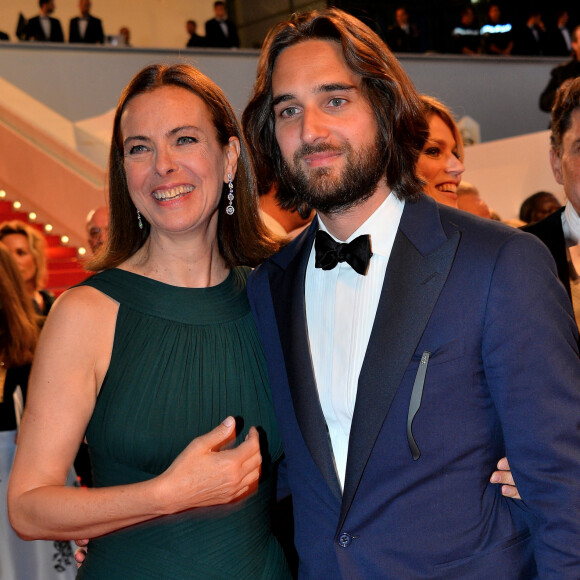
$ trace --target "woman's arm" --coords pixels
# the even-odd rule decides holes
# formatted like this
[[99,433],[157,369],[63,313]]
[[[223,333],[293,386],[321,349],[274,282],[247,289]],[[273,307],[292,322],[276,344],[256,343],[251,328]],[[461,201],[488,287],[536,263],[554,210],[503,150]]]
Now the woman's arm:
[[28,398],[19,436],[19,442],[8,490],[9,515],[16,532],[25,539],[65,539],[97,536],[156,517],[196,507],[227,503],[247,494],[258,481],[261,461],[257,431],[252,428],[246,441],[236,448],[220,451],[223,446],[235,438],[235,420],[230,417],[209,433],[192,441],[164,473],[150,481],[106,488],[74,488],[65,486],[65,481],[91,416],[99,389],[110,362],[118,304],[93,288],[81,287],[66,292],[54,306],[42,332],[31,373]]
[[497,464],[497,471],[493,472],[490,479],[491,483],[502,484],[502,495],[515,499],[521,500],[519,493],[514,481],[507,457],[503,457]]

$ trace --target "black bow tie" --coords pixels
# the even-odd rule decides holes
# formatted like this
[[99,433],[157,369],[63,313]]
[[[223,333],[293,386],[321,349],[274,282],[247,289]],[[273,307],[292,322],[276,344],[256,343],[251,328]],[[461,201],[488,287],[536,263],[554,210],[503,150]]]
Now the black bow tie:
[[315,244],[315,267],[325,270],[333,269],[340,262],[347,262],[359,275],[366,275],[370,259],[372,255],[369,235],[362,235],[356,238],[351,243],[343,243],[337,242],[328,234],[322,230],[318,230],[316,235]]

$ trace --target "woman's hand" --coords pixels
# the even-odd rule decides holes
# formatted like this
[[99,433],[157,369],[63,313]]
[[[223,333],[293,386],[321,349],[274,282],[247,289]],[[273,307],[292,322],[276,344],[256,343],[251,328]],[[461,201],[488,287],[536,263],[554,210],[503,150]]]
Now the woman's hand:
[[86,558],[88,545],[89,545],[89,539],[83,539],[81,540],[75,540],[75,543],[78,547],[74,555],[75,560],[77,564],[77,568],[79,568]]
[[255,490],[260,476],[261,460],[258,431],[251,427],[245,441],[235,448],[227,448],[235,438],[235,421],[233,417],[229,417],[212,431],[193,440],[158,479],[160,493],[168,513],[173,513],[196,507],[224,504],[237,500]]
[[505,457],[498,462],[497,466],[498,470],[493,473],[490,479],[491,484],[492,483],[502,484],[502,495],[510,498],[522,500],[516,486],[510,469],[508,459]]
[[[190,508],[223,504],[242,498],[255,490],[260,474],[261,460],[258,431],[252,426],[245,441],[236,448],[223,449],[235,439],[235,419],[229,416],[224,422],[210,432],[193,440],[177,458],[167,471],[158,478],[167,480],[163,482],[165,493],[169,494],[172,505],[172,513]],[[89,539],[74,540],[78,547],[74,556],[78,568],[85,561],[89,544]]]

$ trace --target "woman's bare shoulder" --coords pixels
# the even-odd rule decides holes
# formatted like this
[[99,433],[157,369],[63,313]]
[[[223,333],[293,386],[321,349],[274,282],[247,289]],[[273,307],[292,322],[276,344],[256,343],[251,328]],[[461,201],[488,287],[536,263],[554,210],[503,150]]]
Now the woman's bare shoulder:
[[115,314],[118,309],[118,302],[94,287],[84,285],[74,287],[67,290],[58,297],[51,310],[50,315],[53,318],[57,316],[69,316],[72,314],[82,317],[89,317],[102,315],[109,311]]
[[42,329],[33,367],[34,378],[59,374],[57,382],[61,385],[70,378],[76,389],[80,383],[86,383],[91,392],[97,393],[107,370],[110,360],[119,305],[116,301],[94,288],[87,286],[70,288],[60,296],[53,306]]
[[112,339],[119,306],[118,302],[98,290],[89,286],[79,286],[67,290],[57,298],[48,316],[41,333],[41,346],[48,340],[52,341],[56,340],[62,348],[67,344],[72,344],[77,351],[81,351],[85,348],[94,349],[100,343],[108,344]]

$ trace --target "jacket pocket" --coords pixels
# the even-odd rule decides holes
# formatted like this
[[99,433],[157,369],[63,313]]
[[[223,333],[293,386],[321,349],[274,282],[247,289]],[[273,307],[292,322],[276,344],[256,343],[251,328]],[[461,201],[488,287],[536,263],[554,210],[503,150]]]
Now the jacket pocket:
[[501,578],[532,580],[537,577],[531,534],[529,530],[523,530],[511,536],[483,551],[467,557],[435,565],[434,570],[437,574],[436,578],[445,578],[445,580],[452,580],[469,578],[471,580],[494,580]]

